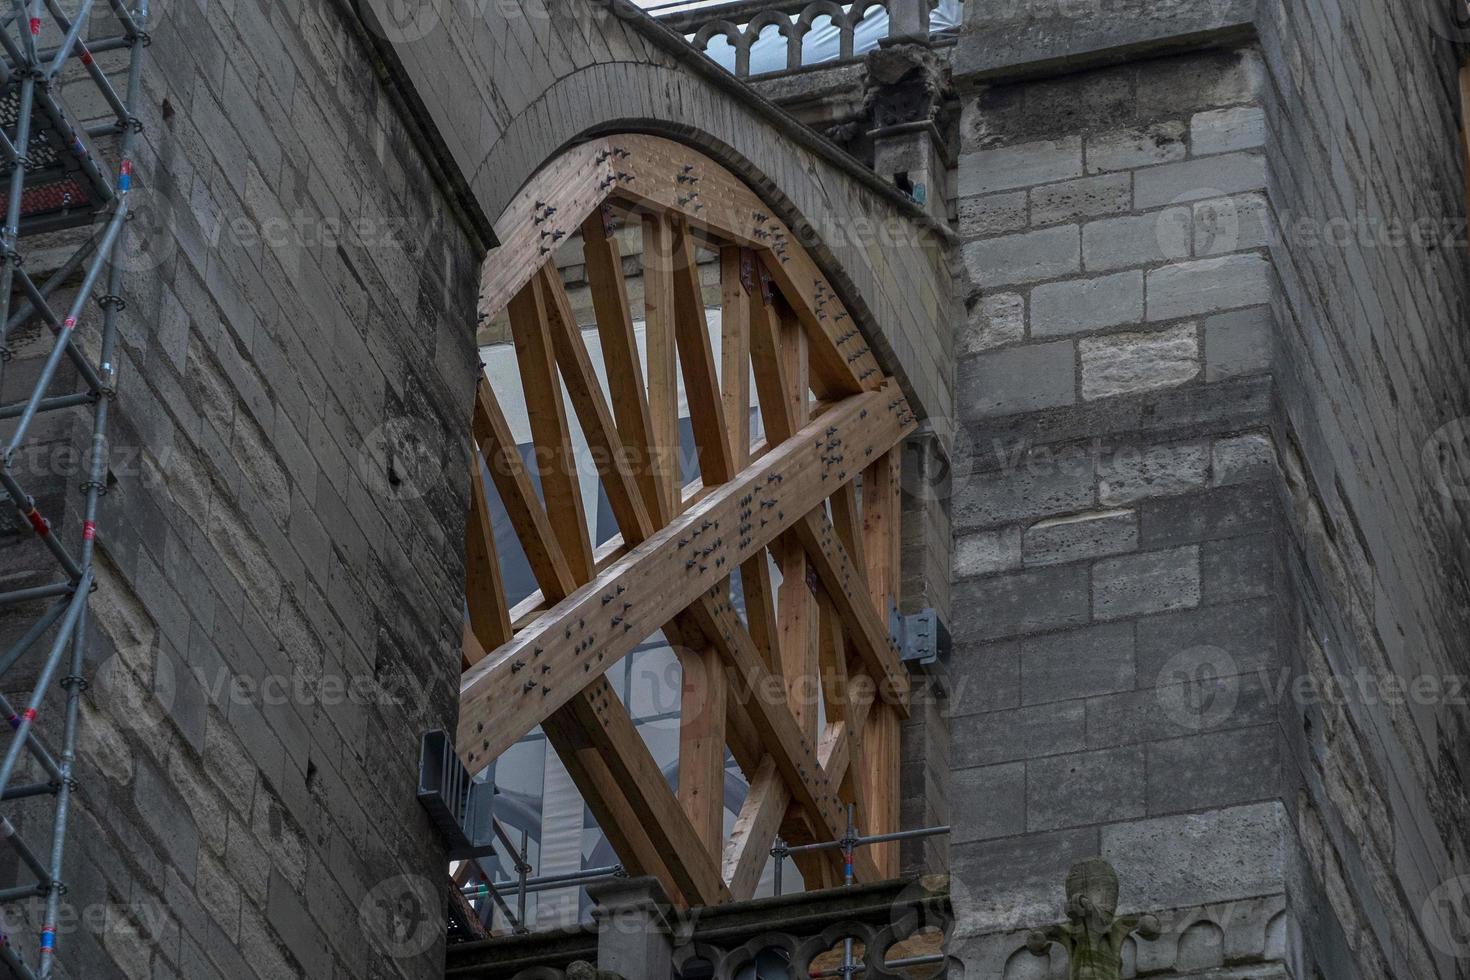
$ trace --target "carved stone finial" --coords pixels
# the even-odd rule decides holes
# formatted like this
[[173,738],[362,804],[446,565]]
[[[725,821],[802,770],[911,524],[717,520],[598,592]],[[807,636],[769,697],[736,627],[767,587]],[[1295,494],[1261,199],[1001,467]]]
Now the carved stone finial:
[[1121,951],[1127,937],[1136,932],[1140,938],[1151,941],[1159,937],[1160,927],[1157,918],[1150,914],[1117,916],[1119,885],[1117,874],[1110,864],[1101,858],[1090,858],[1077,863],[1071,869],[1066,880],[1067,901],[1066,906],[1067,922],[1034,931],[1028,936],[1027,947],[1035,956],[1045,955],[1053,942],[1063,946],[1069,954],[1069,980],[1120,980],[1122,969]]

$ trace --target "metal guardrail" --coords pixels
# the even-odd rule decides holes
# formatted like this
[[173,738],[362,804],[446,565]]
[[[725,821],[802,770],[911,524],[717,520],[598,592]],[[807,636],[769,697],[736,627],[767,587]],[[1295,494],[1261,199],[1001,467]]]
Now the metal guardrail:
[[[519,847],[512,844],[503,826],[495,820],[495,831],[507,854],[512,857],[517,877],[463,886],[462,893],[471,904],[489,899],[498,907],[515,934],[527,935],[531,932],[526,924],[527,898],[534,893],[583,887],[590,884],[629,876],[622,864],[533,877],[528,862],[528,834],[523,830]],[[776,859],[773,881],[774,895],[783,894],[783,868],[785,860],[792,855],[839,849],[843,852],[844,888],[855,885],[853,855],[857,848],[890,842],[940,836],[951,832],[948,825],[865,836],[857,834],[853,805],[848,805],[846,833],[838,840],[791,846],[778,836],[769,853]],[[853,939],[844,939],[843,964],[829,970],[812,973],[812,977],[853,977],[867,969],[855,961]],[[940,963],[946,959],[942,954],[898,959],[886,963],[891,969]],[[516,912],[511,911],[504,892],[513,885],[516,899]]]

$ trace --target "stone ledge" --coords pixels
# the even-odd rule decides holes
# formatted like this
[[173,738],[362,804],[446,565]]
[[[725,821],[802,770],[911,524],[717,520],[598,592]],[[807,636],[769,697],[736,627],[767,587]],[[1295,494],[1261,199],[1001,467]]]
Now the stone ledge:
[[1032,4],[1003,4],[994,9],[973,3],[952,61],[955,83],[990,83],[1071,72],[1173,51],[1237,43],[1255,36],[1254,0],[1225,0],[1218,4],[1202,4],[1189,0],[1056,0],[1055,9],[1038,16]]

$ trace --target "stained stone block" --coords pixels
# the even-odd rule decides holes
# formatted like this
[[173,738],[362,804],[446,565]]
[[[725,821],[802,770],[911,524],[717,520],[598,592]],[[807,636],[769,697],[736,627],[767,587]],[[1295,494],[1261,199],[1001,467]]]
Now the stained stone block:
[[1284,889],[1288,819],[1280,802],[1267,802],[1207,812],[1163,817],[1105,827],[1101,831],[1102,856],[1114,864],[1121,879],[1129,883],[1123,905],[1127,909],[1172,908],[1276,893]]
[[957,769],[1080,751],[1086,746],[1085,707],[1081,700],[1056,704],[1046,704],[966,716],[953,720],[953,766]]
[[951,838],[952,845],[1009,836],[1026,832],[1026,763],[1015,762],[1006,764],[959,769],[953,773],[951,790],[955,813],[962,816],[955,820]]
[[955,538],[953,558],[953,574],[955,578],[973,577],[1018,568],[1022,565],[1022,530],[1019,526],[968,534]]
[[1083,257],[1085,270],[1094,272],[1187,259],[1191,254],[1191,239],[1192,209],[1187,206],[1165,208],[1140,215],[1121,216],[1087,223],[1083,228]]
[[1090,137],[1087,142],[1085,153],[1086,170],[1090,173],[1134,169],[1159,164],[1183,160],[1187,152],[1184,140],[1186,125],[1178,120],[1149,124],[1141,128],[1110,132]]
[[1191,607],[1199,604],[1201,592],[1200,554],[1197,546],[1184,547],[1099,561],[1093,571],[1093,612],[1097,619],[1116,619],[1143,614]]
[[1267,303],[1270,299],[1271,272],[1267,260],[1260,255],[1244,254],[1181,263],[1150,271],[1147,280],[1147,320],[1160,321]]
[[1025,333],[1025,300],[1021,294],[1007,292],[984,295],[977,303],[969,315],[965,326],[956,340],[954,353],[957,358],[1003,346],[1023,340]]
[[1196,156],[1257,148],[1263,145],[1265,138],[1265,112],[1260,106],[1238,106],[1198,113],[1190,120],[1191,152]]
[[1200,373],[1201,366],[1197,326],[1191,322],[1162,331],[1118,334],[1079,341],[1082,395],[1085,400],[1093,400],[1177,386],[1193,379]]
[[1076,273],[1081,267],[1080,233],[1077,225],[1060,225],[1053,227],[971,242],[962,247],[961,254],[971,279],[983,288],[1034,282]]
[[1043,831],[1140,817],[1146,813],[1146,751],[1141,745],[1029,760],[1026,765],[1027,831]]
[[1082,624],[1088,620],[1088,570],[1082,566],[1060,566],[1031,571],[1010,573],[957,583],[954,590],[954,602],[957,607],[985,610],[980,621],[969,624],[971,635],[981,638],[998,638],[1021,633]]
[[1266,183],[1265,157],[1256,153],[1234,153],[1178,162],[1140,170],[1135,173],[1135,206],[1141,209],[1215,197],[1263,188]]
[[1043,344],[1037,344],[977,355],[961,362],[957,369],[956,400],[963,418],[1003,415],[1071,404],[1075,401],[1075,369],[1073,344],[1067,340]]
[[1068,700],[1133,689],[1135,682],[1135,650],[1134,627],[1130,622],[1095,626],[1021,640],[1019,650],[1022,703],[1028,705]]
[[1206,733],[1149,743],[1147,749],[1148,811],[1154,813],[1227,806],[1275,797],[1279,793],[1278,746],[1277,730],[1273,725]]
[[1028,195],[1025,189],[1007,192],[963,198],[959,203],[957,212],[958,230],[965,236],[991,236],[1021,230],[1027,226],[1029,218]]
[[1030,192],[1030,217],[1033,225],[1046,225],[1125,212],[1130,209],[1132,196],[1132,177],[1126,173],[1101,175],[1076,179],[1032,188]]
[[1205,366],[1206,380],[1211,382],[1231,377],[1270,370],[1272,364],[1274,318],[1269,307],[1264,306],[1208,317],[1204,322]]
[[1034,288],[1031,295],[1031,334],[1035,338],[1099,330],[1118,325],[1141,322],[1144,311],[1144,277],[1142,271],[1130,271],[1101,277],[1044,284]]
[[965,154],[960,158],[958,191],[960,198],[1082,176],[1082,141],[1079,136],[1057,140],[1043,140]]
[[1038,522],[1026,530],[1024,545],[1024,559],[1028,566],[1055,564],[1122,553],[1136,549],[1139,542],[1138,518],[1133,510],[1112,510],[1071,515]]
[[1124,446],[1103,457],[1099,474],[1099,500],[1102,504],[1119,505],[1150,497],[1182,493],[1206,485],[1210,460],[1209,446],[1204,443],[1189,443],[1180,445],[1142,447]]
[[1265,433],[1253,433],[1216,440],[1212,447],[1212,483],[1216,486],[1223,486],[1266,479],[1275,473],[1275,461],[1274,446],[1270,436]]

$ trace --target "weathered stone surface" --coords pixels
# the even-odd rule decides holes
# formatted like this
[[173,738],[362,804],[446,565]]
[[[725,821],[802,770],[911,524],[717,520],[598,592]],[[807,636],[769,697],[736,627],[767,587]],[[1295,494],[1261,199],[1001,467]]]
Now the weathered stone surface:
[[1117,334],[1080,340],[1082,397],[1088,400],[1111,397],[1175,386],[1191,380],[1200,373],[1201,365],[1197,327],[1192,322],[1158,332]]
[[1099,501],[1108,505],[1121,505],[1148,497],[1181,493],[1207,484],[1210,456],[1209,447],[1201,442],[1169,446],[1121,447],[1104,459],[1104,466],[1099,475]]
[[1037,226],[1125,212],[1130,209],[1132,200],[1132,177],[1127,174],[1109,174],[1070,180],[1034,188],[1030,192],[1030,221]]
[[1133,510],[1110,510],[1077,514],[1037,522],[1025,531],[1024,558],[1027,565],[1054,564],[1118,554],[1136,549],[1139,541],[1138,516]]
[[1201,595],[1201,573],[1199,548],[1193,546],[1108,559],[1095,564],[1093,574],[1093,613],[1099,619],[1117,619],[1142,614],[1192,607],[1199,603]]
[[957,811],[972,815],[974,819],[964,821],[958,835],[952,837],[952,844],[958,845],[974,841],[1005,837],[1026,832],[1026,764],[1016,763],[958,769],[953,776],[953,802]]
[[967,197],[1082,176],[1082,141],[1079,136],[1066,139],[1039,141],[979,151],[961,156],[960,163],[959,197]]
[[962,247],[963,258],[972,280],[983,288],[1034,282],[1078,272],[1081,262],[1080,232],[1076,225],[1061,225],[1054,227],[972,242]]
[[1190,124],[1190,141],[1192,153],[1197,156],[1258,148],[1265,143],[1265,113],[1261,106],[1237,106],[1199,113],[1192,117]]
[[1146,751],[1141,747],[1134,746],[1034,759],[1026,764],[1027,830],[1033,832],[1096,824],[1142,817],[1146,811]]
[[1088,620],[1088,577],[1086,568],[1077,565],[1009,573],[985,578],[961,581],[954,588],[955,604],[974,604],[973,608],[987,611],[980,621],[969,624],[965,635],[983,639],[992,639],[1045,629],[1078,625]]
[[1274,349],[1274,319],[1268,306],[1209,316],[1204,321],[1205,372],[1206,380],[1210,381],[1268,370],[1271,366]]
[[1031,706],[958,717],[953,722],[954,742],[953,764],[958,768],[980,765],[990,765],[1020,759],[1078,751],[1086,745],[1085,706],[1081,700],[1066,703]]
[[1083,229],[1083,245],[1084,267],[1090,272],[1179,260],[1190,257],[1192,212],[1190,207],[1168,207],[1144,214],[1105,219],[1087,223]]
[[977,355],[961,362],[957,370],[956,390],[965,406],[963,417],[1002,415],[1073,403],[1075,399],[1075,355],[1073,343],[1064,341],[1032,345]]
[[1258,255],[1246,254],[1177,264],[1150,271],[1147,280],[1147,319],[1156,321],[1196,315],[1264,303],[1270,300],[1270,268],[1266,260]]
[[1019,642],[1021,704],[1032,705],[1090,697],[1112,692],[1131,691],[1135,684],[1135,641],[1133,623],[1121,623],[1095,626],[1025,639]]
[[961,357],[1018,342],[1025,338],[1025,298],[1017,293],[991,293],[981,298],[970,312],[965,327],[956,339],[955,356]]
[[1121,908],[1128,910],[1178,907],[1272,893],[1280,889],[1285,872],[1285,810],[1279,802],[1253,804],[1204,813],[1164,817],[1101,829],[1102,855],[1115,865],[1122,880],[1130,883]]
[[1166,164],[1142,170],[1135,175],[1135,205],[1139,208],[1159,207],[1260,189],[1265,186],[1265,157],[1256,153],[1233,153]]
[[972,533],[957,537],[955,542],[953,564],[953,573],[956,578],[971,577],[1019,568],[1022,563],[1022,530],[1019,526]]
[[1216,487],[1267,479],[1275,473],[1275,454],[1271,437],[1264,432],[1216,440],[1212,447],[1212,482]]
[[1151,124],[1141,128],[1110,132],[1089,137],[1085,149],[1086,167],[1089,173],[1104,171],[1123,171],[1185,159],[1187,152],[1184,136],[1187,128],[1182,122],[1171,121]]
[[969,197],[960,200],[957,211],[958,224],[966,235],[991,236],[1024,229],[1029,221],[1028,194],[1023,190]]
[[1134,271],[1088,279],[1076,279],[1036,286],[1031,293],[1031,334],[1035,338],[1085,332],[1141,321],[1144,313],[1144,280],[1142,272]]

